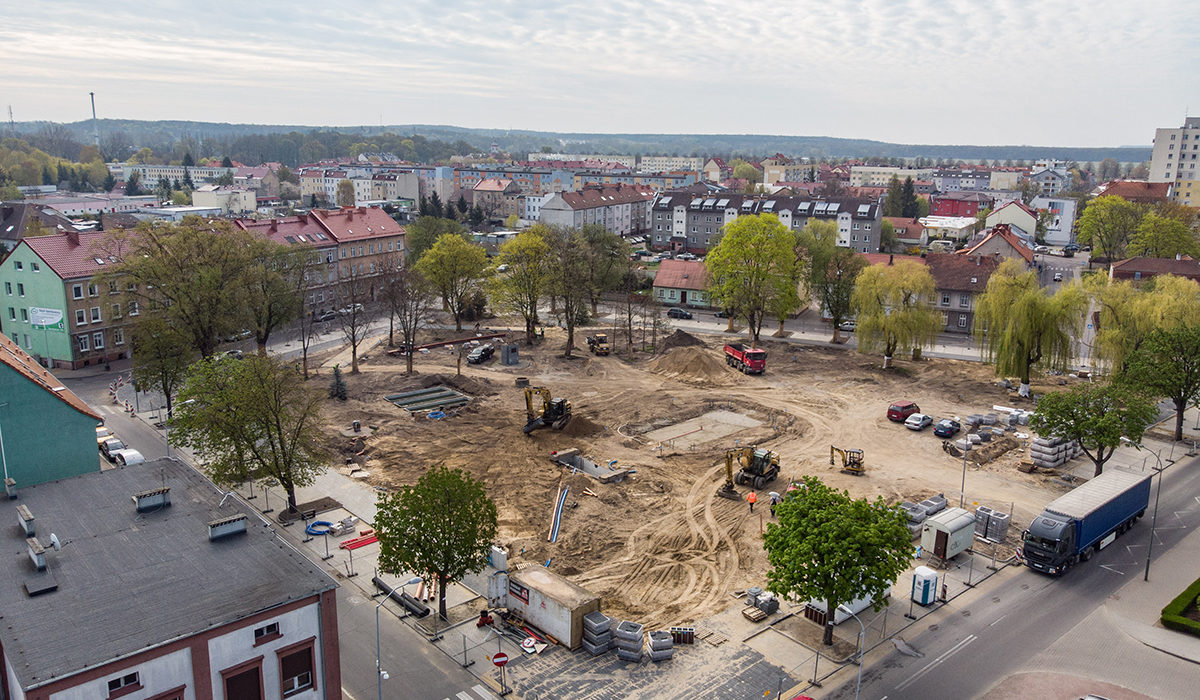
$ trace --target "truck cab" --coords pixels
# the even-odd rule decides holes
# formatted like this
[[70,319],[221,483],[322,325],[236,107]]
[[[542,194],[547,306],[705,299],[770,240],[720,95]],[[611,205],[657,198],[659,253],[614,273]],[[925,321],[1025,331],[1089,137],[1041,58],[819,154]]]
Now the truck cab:
[[1028,530],[1021,533],[1024,543],[1023,552],[1028,566],[1035,570],[1054,575],[1062,574],[1070,565],[1075,552],[1074,539],[1075,530],[1074,523],[1066,519],[1054,518],[1044,512],[1032,522]]
[[729,343],[724,346],[727,365],[732,367],[746,374],[762,374],[765,370],[767,352],[761,349],[749,347],[741,343]]

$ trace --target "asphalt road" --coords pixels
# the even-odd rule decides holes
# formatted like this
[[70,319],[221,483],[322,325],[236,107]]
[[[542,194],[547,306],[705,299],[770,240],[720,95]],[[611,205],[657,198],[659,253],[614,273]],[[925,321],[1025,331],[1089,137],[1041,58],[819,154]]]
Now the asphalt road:
[[[1024,665],[1081,622],[1121,586],[1144,573],[1145,547],[1150,535],[1151,510],[1132,529],[1086,563],[1082,563],[1060,578],[1048,577],[1024,568],[1004,580],[991,596],[979,597],[973,604],[904,640],[924,655],[915,659],[895,651],[863,670],[861,698],[958,698],[979,697],[1011,674],[1021,671]],[[1182,459],[1165,471],[1154,551],[1155,559],[1200,524],[1200,511],[1192,509],[1185,527],[1166,529],[1161,516],[1186,507],[1200,491],[1200,458]],[[832,698],[855,698],[856,678],[852,678],[825,697]],[[1149,506],[1153,509],[1154,492]]]

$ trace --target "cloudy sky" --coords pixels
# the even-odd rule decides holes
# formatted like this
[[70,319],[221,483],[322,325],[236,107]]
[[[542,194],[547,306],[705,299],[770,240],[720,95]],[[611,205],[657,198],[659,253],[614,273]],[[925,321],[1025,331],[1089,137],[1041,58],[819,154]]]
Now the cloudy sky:
[[292,1],[125,2],[0,0],[0,93],[18,120],[74,121],[90,116],[87,92],[94,90],[101,117],[318,125],[398,124],[413,123],[582,132],[752,133],[849,137],[908,143],[1019,144],[1069,146],[1149,145],[1155,127],[1180,126],[1187,110],[1200,115],[1200,7],[1195,2],[1108,0],[1069,1],[797,0],[714,2],[707,0],[516,0]]

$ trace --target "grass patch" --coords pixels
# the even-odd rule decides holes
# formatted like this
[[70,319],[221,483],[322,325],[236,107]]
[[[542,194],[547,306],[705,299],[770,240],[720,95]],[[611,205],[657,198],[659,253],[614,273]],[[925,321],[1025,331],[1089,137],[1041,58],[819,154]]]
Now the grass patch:
[[1178,596],[1162,609],[1161,618],[1163,625],[1170,629],[1200,637],[1200,579],[1197,579]]

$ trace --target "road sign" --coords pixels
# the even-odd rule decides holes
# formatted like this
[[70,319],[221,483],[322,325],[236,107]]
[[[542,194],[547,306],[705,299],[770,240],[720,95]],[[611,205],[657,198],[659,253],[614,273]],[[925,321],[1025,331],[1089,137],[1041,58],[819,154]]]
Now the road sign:
[[508,657],[504,652],[500,652],[495,654],[492,658],[492,662],[498,667],[503,667],[508,661]]

